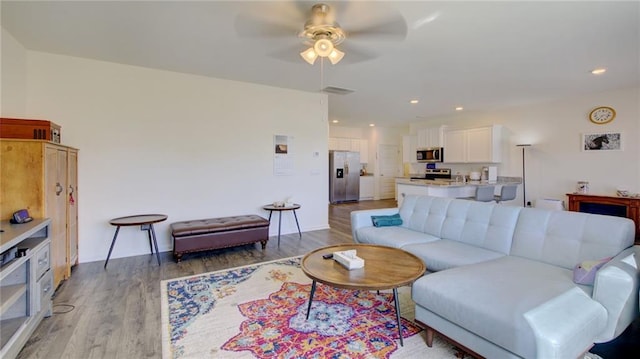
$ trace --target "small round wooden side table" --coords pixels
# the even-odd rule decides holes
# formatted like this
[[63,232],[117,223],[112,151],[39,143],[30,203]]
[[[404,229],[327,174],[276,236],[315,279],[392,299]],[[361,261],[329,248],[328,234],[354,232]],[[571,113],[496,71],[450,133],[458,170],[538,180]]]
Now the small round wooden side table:
[[141,226],[141,230],[147,231],[151,253],[153,255],[153,246],[155,246],[155,250],[158,263],[160,266],[160,258],[153,224],[164,221],[169,217],[163,214],[143,214],[141,215],[136,215],[116,218],[109,221],[110,224],[117,227],[103,268],[106,269],[106,268],[117,238],[119,231],[122,226]]
[[273,205],[264,205],[262,208],[265,210],[269,211],[269,221],[271,221],[272,213],[276,210],[279,214],[278,229],[278,246],[280,245],[281,225],[281,219],[283,211],[293,211],[294,216],[299,234],[300,239],[301,237],[301,232],[298,221],[296,213],[297,208],[298,210],[302,206],[298,204],[294,204],[290,206],[277,207]]

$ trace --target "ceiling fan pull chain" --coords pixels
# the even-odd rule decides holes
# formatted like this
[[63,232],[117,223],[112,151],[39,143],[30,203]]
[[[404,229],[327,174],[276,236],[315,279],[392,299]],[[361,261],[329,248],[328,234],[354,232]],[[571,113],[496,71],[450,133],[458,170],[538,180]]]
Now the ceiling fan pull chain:
[[323,80],[324,58],[321,57],[320,60],[320,92],[322,92],[324,87],[323,82]]

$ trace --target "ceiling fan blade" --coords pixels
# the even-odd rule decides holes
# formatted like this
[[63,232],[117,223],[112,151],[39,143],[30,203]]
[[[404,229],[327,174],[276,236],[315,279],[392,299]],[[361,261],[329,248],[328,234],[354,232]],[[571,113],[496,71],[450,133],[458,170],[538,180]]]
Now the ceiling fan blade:
[[408,27],[405,19],[397,10],[390,7],[383,2],[371,2],[351,1],[344,4],[344,9],[336,9],[338,16],[337,21],[347,33],[347,38],[351,38],[394,41],[401,41],[406,38]]
[[397,41],[401,41],[405,39],[407,35],[407,25],[405,20],[400,16],[399,18],[391,19],[385,19],[379,22],[356,28],[347,29],[347,38],[368,39],[376,40]]
[[304,60],[300,55],[300,52],[304,51],[304,46],[301,44],[296,44],[294,45],[288,46],[284,48],[274,50],[265,54],[269,57],[291,63],[295,63],[306,64]]
[[345,53],[343,59],[335,66],[354,64],[363,62],[368,61],[374,59],[379,56],[379,55],[372,51],[363,48],[347,41],[337,47]]
[[298,33],[302,30],[306,17],[307,8],[295,2],[287,1],[280,1],[274,2],[271,1],[267,2],[255,2],[247,3],[247,8],[236,16],[235,23],[235,28],[238,35],[242,37],[266,38],[269,37],[296,37]]
[[289,37],[293,39],[297,37],[298,32],[302,30],[300,22],[290,21],[274,21],[273,18],[265,18],[247,14],[240,14],[236,17],[235,26],[236,32],[240,37],[257,38],[280,37]]

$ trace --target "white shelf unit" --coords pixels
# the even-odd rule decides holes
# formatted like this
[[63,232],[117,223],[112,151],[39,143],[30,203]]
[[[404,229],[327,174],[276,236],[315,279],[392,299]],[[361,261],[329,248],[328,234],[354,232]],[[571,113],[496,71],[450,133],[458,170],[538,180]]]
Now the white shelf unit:
[[7,221],[0,221],[0,227],[4,230],[0,234],[0,253],[5,253],[15,247],[26,251],[23,256],[14,258],[0,267],[0,358],[15,358],[40,322],[46,316],[51,315],[52,308],[51,299],[53,288],[53,278],[50,266],[50,219],[41,219],[23,224],[11,224]]

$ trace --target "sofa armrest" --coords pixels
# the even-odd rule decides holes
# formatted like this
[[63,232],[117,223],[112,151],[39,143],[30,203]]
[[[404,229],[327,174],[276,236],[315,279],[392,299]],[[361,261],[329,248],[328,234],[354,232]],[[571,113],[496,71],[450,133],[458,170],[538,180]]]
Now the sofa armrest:
[[640,282],[640,246],[636,245],[626,249],[617,255],[596,273],[592,297],[603,305],[606,309],[608,313],[607,325],[605,329],[597,338],[597,343],[609,341],[613,339],[622,333],[635,318],[639,316],[638,306]]
[[556,297],[525,313],[524,316],[534,333],[536,342],[536,357],[548,359],[577,358],[589,350],[593,343],[593,339],[605,324],[607,315],[606,311],[601,305],[594,301],[580,289],[576,287]]
[[357,229],[365,227],[369,227],[373,226],[371,218],[372,215],[390,215],[395,214],[399,212],[399,208],[384,208],[382,209],[363,210],[355,211],[351,212],[351,223],[352,235],[355,242],[359,242],[356,233]]

